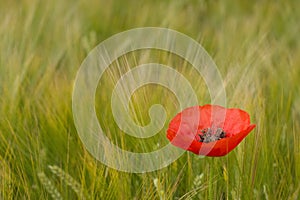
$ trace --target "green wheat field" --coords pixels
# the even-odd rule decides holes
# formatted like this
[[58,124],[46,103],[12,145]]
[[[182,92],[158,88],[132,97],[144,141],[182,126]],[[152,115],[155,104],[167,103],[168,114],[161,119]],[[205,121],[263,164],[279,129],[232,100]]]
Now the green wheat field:
[[[299,1],[222,1],[186,0],[118,1],[114,0],[86,1],[81,0],[51,1],[29,0],[13,1],[0,0],[0,199],[182,199],[284,199],[295,200],[300,199],[300,26]],[[90,51],[100,43],[114,34],[137,27],[161,27],[170,28],[185,34],[197,41],[205,48],[217,65],[223,80],[226,93],[227,107],[241,108],[250,114],[252,123],[258,125],[234,150],[224,157],[203,157],[187,152],[170,165],[162,169],[146,173],[126,173],[108,167],[95,159],[86,149],[79,137],[73,120],[72,105],[72,93],[77,72],[81,64]],[[95,101],[95,106],[99,122],[107,137],[122,149],[134,152],[151,152],[169,144],[166,134],[169,122],[180,110],[178,101],[172,91],[155,84],[146,85],[136,90],[130,100],[130,115],[138,125],[144,126],[149,123],[148,109],[154,104],[160,104],[166,109],[167,119],[163,129],[153,137],[145,139],[132,137],[122,132],[114,120],[110,105],[110,98],[115,85],[122,75],[141,63],[156,62],[171,66],[182,74],[189,81],[198,97],[199,105],[211,103],[210,95],[206,84],[202,77],[182,58],[160,50],[140,50],[121,56],[106,70],[98,85]]]

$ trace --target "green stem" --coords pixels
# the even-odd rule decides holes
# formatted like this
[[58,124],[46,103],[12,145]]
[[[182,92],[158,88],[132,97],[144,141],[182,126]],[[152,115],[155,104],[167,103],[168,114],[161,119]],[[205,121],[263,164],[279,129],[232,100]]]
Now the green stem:
[[208,196],[209,194],[208,198],[209,200],[213,200],[213,182],[212,184],[213,180],[212,181],[213,177],[213,169],[214,168],[210,167],[209,172],[210,173],[209,176],[209,185],[208,192],[209,192]]

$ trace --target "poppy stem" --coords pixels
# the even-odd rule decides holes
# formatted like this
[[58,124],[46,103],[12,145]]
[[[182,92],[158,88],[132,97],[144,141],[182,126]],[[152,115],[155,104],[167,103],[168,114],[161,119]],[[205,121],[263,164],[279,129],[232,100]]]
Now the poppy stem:
[[213,180],[213,169],[214,168],[210,167],[209,172],[209,184],[208,191],[209,195],[208,193],[208,198],[209,200],[213,200],[213,182],[212,184]]

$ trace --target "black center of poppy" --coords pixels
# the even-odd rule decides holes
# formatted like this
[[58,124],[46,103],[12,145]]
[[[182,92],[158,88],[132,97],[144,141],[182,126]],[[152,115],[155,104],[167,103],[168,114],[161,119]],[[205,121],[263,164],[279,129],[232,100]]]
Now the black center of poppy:
[[214,128],[204,128],[206,129],[202,129],[200,134],[198,134],[200,138],[199,142],[200,141],[201,142],[207,143],[216,141],[226,137],[226,134],[222,128],[212,129]]

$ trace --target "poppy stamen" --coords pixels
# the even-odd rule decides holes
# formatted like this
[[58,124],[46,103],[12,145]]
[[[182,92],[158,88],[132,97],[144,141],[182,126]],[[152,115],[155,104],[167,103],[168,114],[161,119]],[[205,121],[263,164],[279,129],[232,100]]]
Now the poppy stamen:
[[225,131],[221,128],[214,129],[212,128],[205,128],[205,129],[200,130],[201,134],[198,134],[200,138],[199,142],[202,142],[207,143],[216,141],[226,137],[226,135]]

